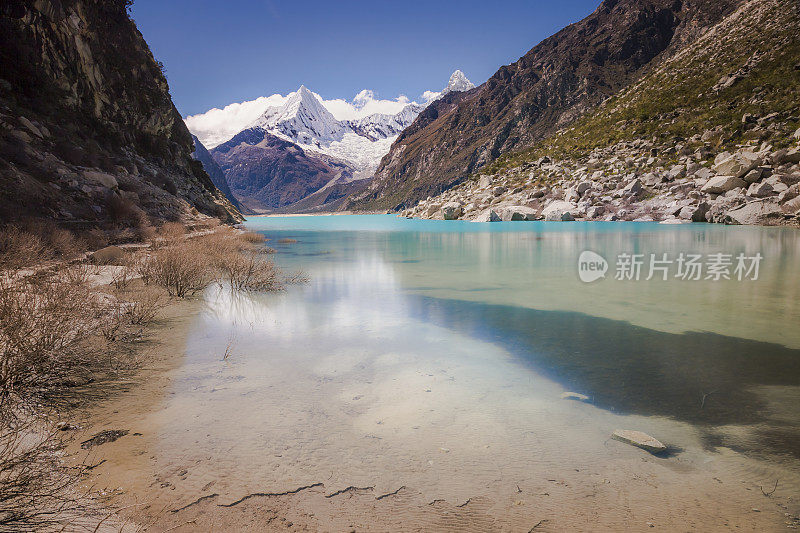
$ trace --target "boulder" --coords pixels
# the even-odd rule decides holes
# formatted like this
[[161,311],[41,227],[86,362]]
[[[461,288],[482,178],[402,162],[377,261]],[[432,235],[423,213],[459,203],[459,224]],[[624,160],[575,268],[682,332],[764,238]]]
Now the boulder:
[[438,213],[442,207],[441,204],[436,203],[430,205],[425,208],[425,215],[423,216],[431,217]]
[[691,205],[683,207],[678,214],[678,218],[685,220],[690,220],[694,222],[706,222],[706,215],[711,207],[707,202],[702,202],[697,205]]
[[800,215],[800,196],[798,196],[785,202],[782,206],[782,210],[785,214],[790,215]]
[[744,187],[747,185],[745,181],[733,175],[722,175],[711,178],[701,189],[702,192],[713,194],[721,194],[739,187]]
[[113,175],[104,172],[98,171],[87,170],[82,173],[84,178],[88,180],[96,183],[108,188],[112,189],[118,187],[118,183],[116,179]]
[[123,249],[117,246],[112,245],[98,250],[91,254],[89,256],[90,261],[96,264],[109,265],[120,265],[124,263],[125,253]]
[[748,183],[754,183],[760,180],[763,172],[761,168],[756,168],[751,170],[743,176],[743,180]]
[[514,205],[515,206],[510,206],[504,207],[498,210],[502,221],[523,221],[527,220],[529,221],[536,220],[538,215],[537,210],[531,207]]
[[653,437],[645,433],[633,430],[618,430],[613,431],[612,438],[614,439],[643,449],[653,454],[657,454],[666,451],[666,446]]
[[598,218],[603,215],[604,211],[604,207],[599,205],[595,205],[597,206],[592,206],[588,209],[586,214],[587,218],[592,219]]
[[552,202],[542,210],[542,215],[546,221],[568,221],[575,220],[571,212],[577,209],[569,202],[556,200]]
[[479,187],[482,188],[489,188],[491,185],[491,177],[487,175],[481,175],[479,179]]
[[752,183],[748,189],[746,195],[752,197],[759,198],[763,198],[774,194],[773,187],[767,182],[760,183]]
[[507,191],[507,188],[503,186],[499,186],[494,188],[492,192],[495,197],[499,197]]
[[462,207],[461,203],[457,202],[447,202],[441,209],[441,213],[445,221],[446,220],[454,220],[459,218],[462,214]]
[[575,190],[579,196],[583,196],[586,192],[592,188],[592,182],[590,181],[582,181],[575,186]]
[[703,179],[707,180],[711,178],[715,175],[711,169],[703,167],[705,168],[701,168],[694,173],[694,177],[697,179]]
[[778,203],[784,203],[797,197],[800,196],[800,185],[796,184],[788,188],[784,191],[779,194],[778,199]]
[[742,150],[726,157],[720,158],[725,152],[716,158],[713,170],[718,174],[740,178],[763,162],[760,156],[750,151]]
[[776,202],[764,200],[759,201],[753,201],[726,212],[723,220],[726,224],[741,225],[774,225],[783,219],[784,212]]
[[642,182],[638,179],[634,179],[634,180],[627,184],[622,190],[623,195],[636,195],[640,194],[643,190]]
[[486,209],[476,216],[473,220],[473,222],[496,222],[501,221],[501,217],[492,209]]

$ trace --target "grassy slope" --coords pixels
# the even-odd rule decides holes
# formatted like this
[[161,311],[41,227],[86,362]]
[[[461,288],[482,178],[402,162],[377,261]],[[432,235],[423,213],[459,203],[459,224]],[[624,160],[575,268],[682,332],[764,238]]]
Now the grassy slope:
[[[789,145],[792,133],[800,126],[800,41],[797,37],[800,16],[790,1],[753,2],[765,7],[762,11],[749,5],[687,49],[626,90],[608,100],[596,110],[580,119],[570,127],[524,151],[504,156],[480,173],[487,174],[498,173],[546,155],[558,159],[584,157],[593,149],[607,147],[624,140],[661,138],[662,143],[677,138],[687,139],[719,126],[722,131],[710,141],[715,150],[727,149],[761,136],[742,124],[742,115],[749,113],[759,117],[778,112],[786,125],[782,129],[762,136],[776,148]],[[712,89],[722,77],[740,70],[756,52],[763,54],[745,78],[732,86],[717,92]]]

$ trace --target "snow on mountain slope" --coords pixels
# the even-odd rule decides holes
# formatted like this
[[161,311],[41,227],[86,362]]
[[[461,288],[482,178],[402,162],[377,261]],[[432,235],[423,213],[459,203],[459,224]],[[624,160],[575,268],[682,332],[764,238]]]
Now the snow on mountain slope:
[[[350,163],[355,168],[354,179],[361,179],[370,177],[397,137],[432,100],[455,90],[466,90],[474,86],[458,69],[451,77],[446,88],[438,94],[427,90],[424,95],[432,95],[425,104],[410,102],[403,95],[395,100],[378,100],[372,91],[363,90],[350,102],[324,99],[304,86],[284,97],[279,95],[260,99],[262,104],[270,104],[254,117],[252,113],[260,107],[257,101],[230,105],[223,110],[215,109],[204,114],[187,117],[186,122],[192,132],[213,148],[236,127],[235,134],[250,128],[259,128],[282,139],[296,144],[304,150],[334,157]],[[233,124],[227,124],[222,119],[230,108]],[[242,122],[245,117],[251,119],[246,123]]]

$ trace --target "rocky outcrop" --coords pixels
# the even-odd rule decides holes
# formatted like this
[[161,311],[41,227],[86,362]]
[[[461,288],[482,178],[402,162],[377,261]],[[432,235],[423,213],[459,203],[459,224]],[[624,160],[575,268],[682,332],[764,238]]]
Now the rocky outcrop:
[[354,207],[403,209],[428,196],[434,195],[462,181],[503,154],[531,146],[633,82],[653,64],[673,55],[739,4],[741,0],[688,0],[681,2],[670,0],[605,0],[592,15],[544,40],[515,63],[501,68],[483,85],[466,93],[453,93],[427,109],[397,140],[378,168],[374,182],[364,194],[353,199]]
[[192,135],[194,150],[192,156],[203,165],[204,169],[214,184],[237,209],[241,210],[242,208],[230,189],[228,182],[223,171],[205,147],[196,136]]
[[23,216],[41,216],[68,223],[135,225],[166,219],[192,218],[198,212],[238,221],[240,214],[215,186],[200,164],[192,160],[193,141],[170,97],[167,80],[127,12],[128,1],[120,0],[8,0],[0,3],[0,219],[7,221]]

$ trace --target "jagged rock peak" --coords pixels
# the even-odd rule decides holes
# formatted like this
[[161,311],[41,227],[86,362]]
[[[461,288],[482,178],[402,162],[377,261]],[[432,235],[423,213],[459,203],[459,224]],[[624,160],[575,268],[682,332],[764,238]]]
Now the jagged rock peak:
[[458,91],[467,91],[473,89],[475,86],[466,76],[461,70],[456,70],[452,74],[446,87],[443,92],[443,94]]

